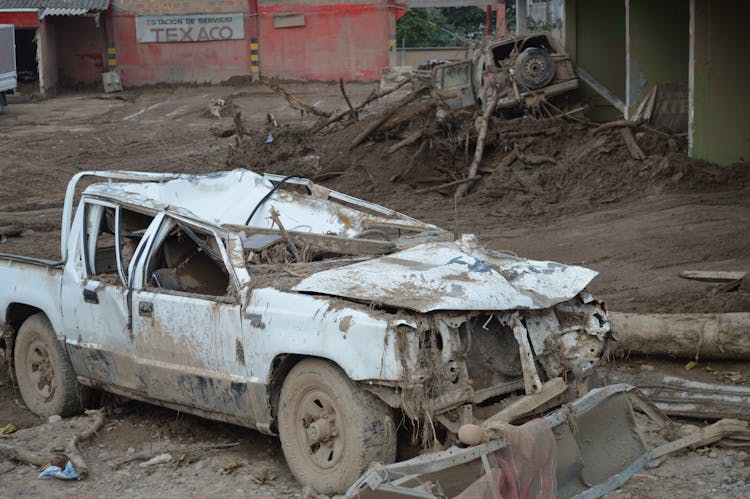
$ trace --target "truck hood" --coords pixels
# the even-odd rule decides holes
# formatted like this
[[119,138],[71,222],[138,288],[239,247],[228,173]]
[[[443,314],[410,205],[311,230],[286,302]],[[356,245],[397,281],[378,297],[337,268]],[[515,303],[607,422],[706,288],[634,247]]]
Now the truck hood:
[[494,252],[479,244],[470,234],[459,241],[423,244],[378,258],[313,274],[299,282],[292,290],[334,296],[394,307],[405,308],[424,313],[439,310],[480,311],[526,309],[544,309],[573,298],[586,287],[598,273],[589,269],[552,262],[527,260],[509,254]]

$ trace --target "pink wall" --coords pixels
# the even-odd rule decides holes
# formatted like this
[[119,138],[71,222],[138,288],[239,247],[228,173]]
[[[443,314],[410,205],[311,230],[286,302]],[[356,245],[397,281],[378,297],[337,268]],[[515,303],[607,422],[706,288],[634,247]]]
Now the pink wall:
[[101,83],[101,74],[104,70],[105,40],[102,25],[97,26],[94,19],[88,16],[47,16],[44,22],[53,25],[56,32],[57,62],[59,82],[62,86]]
[[[288,78],[306,78],[316,80],[334,80],[340,78],[347,80],[374,81],[379,79],[382,67],[388,66],[388,41],[390,17],[394,15],[385,3],[350,5],[259,5],[260,38],[259,42],[261,75]],[[304,26],[281,28],[274,28],[274,16],[285,13],[304,14]]]
[[[250,61],[248,41],[244,39],[187,43],[136,43],[135,15],[114,14],[113,21],[115,45],[117,49],[117,59],[123,85],[137,85],[161,83],[200,82],[218,82],[226,80],[232,76],[249,74]],[[247,21],[244,31],[248,32]]]

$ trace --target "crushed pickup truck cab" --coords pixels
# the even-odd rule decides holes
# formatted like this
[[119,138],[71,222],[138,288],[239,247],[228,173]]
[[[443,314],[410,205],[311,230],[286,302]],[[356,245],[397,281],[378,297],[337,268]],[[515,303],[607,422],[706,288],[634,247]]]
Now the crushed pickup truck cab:
[[[300,179],[235,171],[201,175],[112,172],[80,172],[69,183],[63,208],[61,262],[0,254],[0,322],[3,326],[2,340],[26,406],[39,415],[74,413],[82,408],[88,389],[93,388],[278,435],[291,470],[300,481],[323,493],[344,492],[371,462],[394,462],[398,421],[411,420],[425,444],[455,439],[460,426],[491,417],[510,393],[537,393],[546,381],[572,372],[570,379],[582,380],[600,358],[610,333],[605,307],[585,290],[597,272],[552,262],[532,261],[487,249],[472,236],[455,237],[438,227]],[[76,207],[74,201],[82,180],[90,180]]]
[[489,38],[470,48],[466,60],[439,65],[432,69],[436,94],[452,109],[474,106],[478,102],[484,102],[487,94],[487,87],[492,81],[498,88],[496,109],[508,109],[536,103],[540,100],[572,91],[578,87],[578,82],[572,62],[560,43],[549,33],[540,32],[531,34],[497,38]]

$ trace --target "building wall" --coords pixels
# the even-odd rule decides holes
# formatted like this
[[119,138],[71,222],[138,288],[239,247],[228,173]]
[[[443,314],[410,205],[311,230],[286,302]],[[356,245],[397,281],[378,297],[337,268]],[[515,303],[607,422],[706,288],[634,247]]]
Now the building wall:
[[747,62],[748,20],[750,16],[750,4],[744,0],[692,0],[693,39],[692,43],[693,61],[692,91],[693,115],[691,120],[693,156],[722,164],[728,164],[741,160],[750,161],[750,95],[748,91],[750,79],[750,66]]
[[44,22],[53,26],[56,33],[56,42],[58,79],[61,86],[66,87],[75,86],[83,84],[95,84],[101,82],[101,74],[104,70],[105,43],[103,23],[97,26],[94,18],[89,16],[48,16]]
[[429,60],[440,60],[459,61],[467,58],[467,50],[463,48],[445,47],[432,47],[430,48],[415,48],[397,49],[396,54],[397,65],[402,66],[413,66],[415,68]]
[[656,84],[667,83],[683,84],[687,91],[689,67],[689,33],[690,17],[689,0],[662,0],[655,2],[648,0],[630,0],[629,13],[629,31],[628,88],[627,103],[632,112]]
[[[200,82],[217,82],[226,80],[233,76],[250,74],[250,51],[248,38],[252,28],[248,0],[176,0],[160,2],[141,0],[116,0],[111,3],[112,12],[112,34],[117,52],[117,64],[124,85],[137,85],[161,83]],[[136,39],[136,16],[149,15],[202,14],[200,13],[243,13],[245,39],[173,43],[138,43]]]
[[[566,9],[566,23],[575,22],[575,40],[568,39],[568,44],[574,43],[575,47],[573,51],[575,63],[583,68],[618,97],[625,102],[626,88],[626,21],[624,0],[574,0],[571,4],[573,11]],[[589,103],[590,107],[587,113],[592,119],[601,120],[616,118],[619,113],[605,100],[583,83],[579,89],[583,98]]]
[[20,10],[16,11],[0,11],[0,24],[10,24],[14,25],[16,29],[21,28],[35,28],[39,26],[38,14],[36,10]]
[[57,56],[57,39],[55,26],[47,20],[41,23],[38,29],[37,58],[39,69],[39,85],[41,94],[47,96],[56,95],[58,79]]
[[[334,80],[340,78],[347,80],[374,81],[380,78],[381,69],[389,65],[388,54],[388,44],[390,29],[395,13],[385,2],[364,2],[360,0],[352,0],[346,3],[299,0],[294,2],[284,1],[260,0],[258,5],[260,34],[260,66],[262,75],[286,78],[305,78],[315,80]],[[281,27],[285,19],[294,19],[303,26]]]

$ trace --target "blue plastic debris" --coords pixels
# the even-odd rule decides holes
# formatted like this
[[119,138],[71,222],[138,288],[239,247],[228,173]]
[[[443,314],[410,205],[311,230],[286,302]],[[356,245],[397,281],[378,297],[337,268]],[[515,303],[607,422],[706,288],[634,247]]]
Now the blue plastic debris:
[[41,479],[54,478],[62,480],[78,480],[80,477],[78,473],[75,469],[72,463],[69,460],[63,470],[57,466],[50,466],[43,470],[37,477]]
[[272,143],[274,139],[271,133],[269,133],[265,141],[265,143]]

